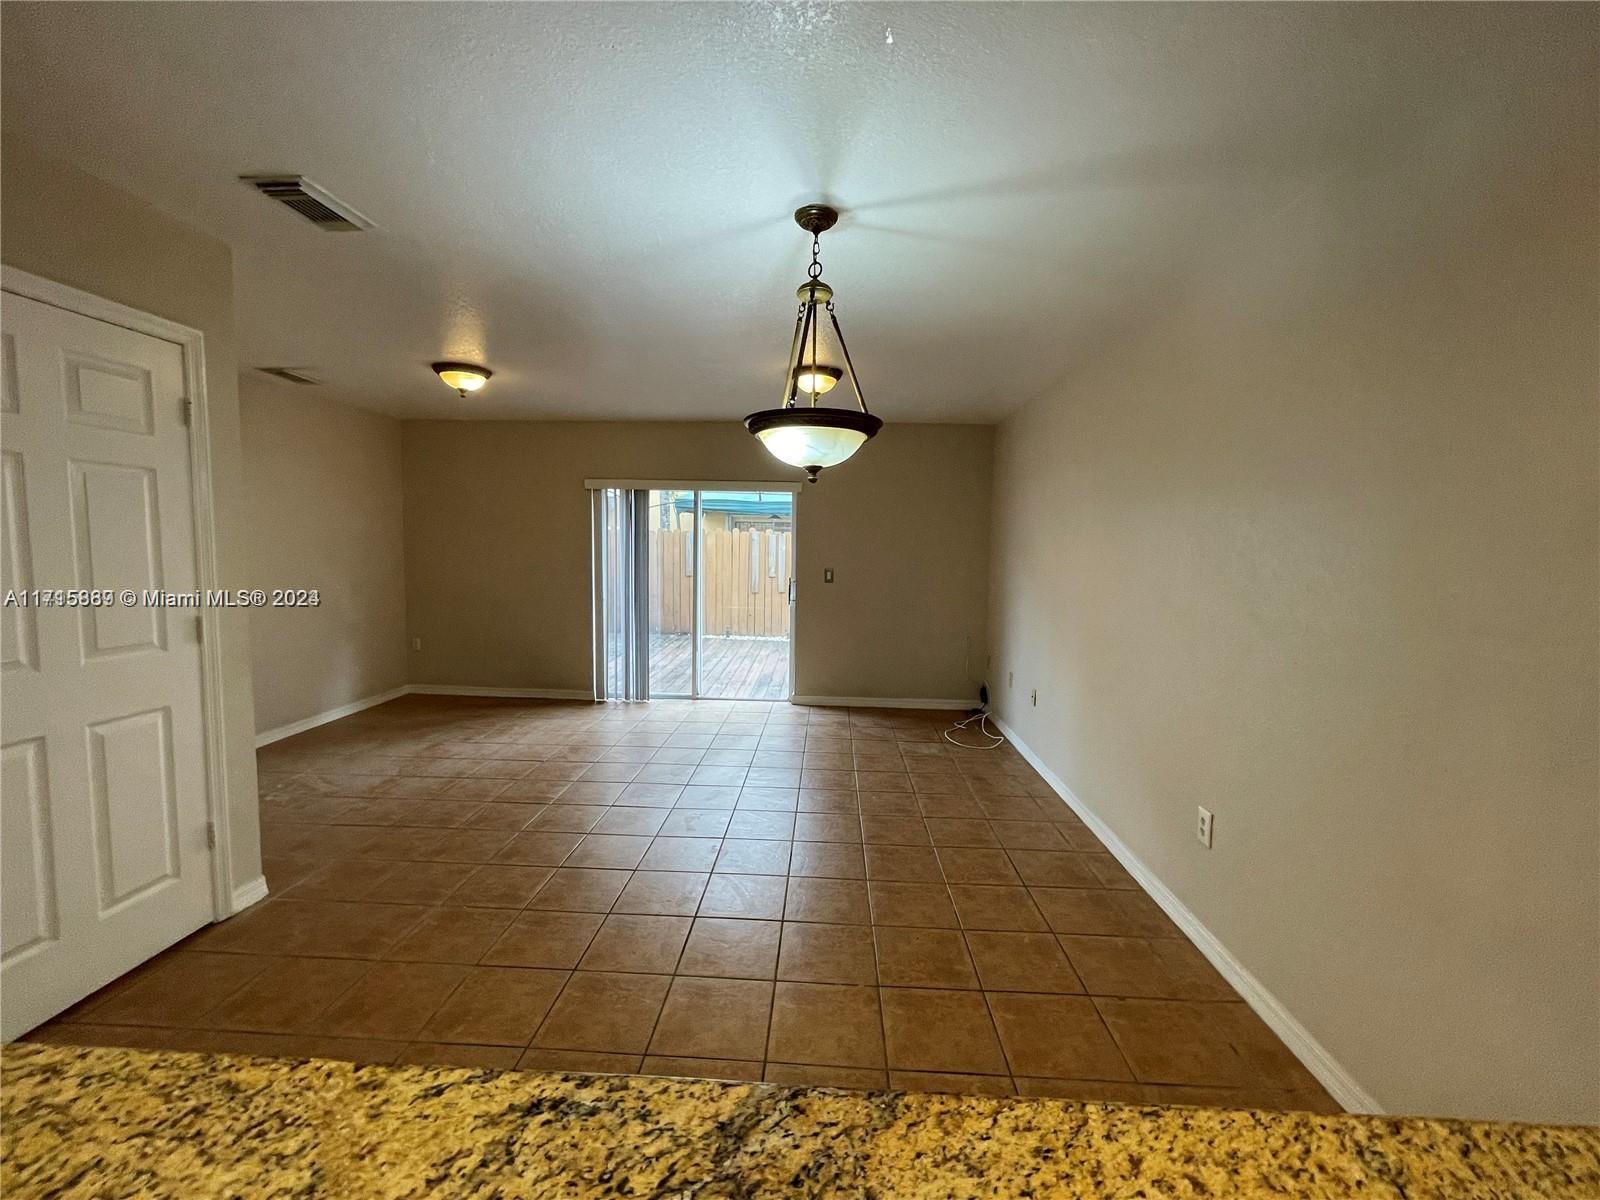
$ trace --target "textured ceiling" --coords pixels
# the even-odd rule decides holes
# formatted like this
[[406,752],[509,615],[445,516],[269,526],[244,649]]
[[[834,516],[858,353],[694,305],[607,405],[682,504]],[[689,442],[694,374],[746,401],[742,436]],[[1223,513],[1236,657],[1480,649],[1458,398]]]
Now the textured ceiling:
[[[1045,4],[14,4],[3,6],[5,128],[227,241],[234,247],[242,364],[297,366],[325,381],[321,394],[399,415],[732,419],[776,401],[807,244],[788,216],[797,203],[827,197],[847,212],[822,247],[868,404],[890,420],[992,421],[1053,385],[1079,357],[1179,289],[1203,286],[1205,263],[1246,237],[1251,222],[1331,173],[1374,172],[1493,82],[1495,56],[1538,53],[1512,6]],[[301,172],[376,221],[371,233],[326,235],[235,181],[243,172]],[[461,401],[427,371],[434,358],[480,359],[496,371],[489,389]]]

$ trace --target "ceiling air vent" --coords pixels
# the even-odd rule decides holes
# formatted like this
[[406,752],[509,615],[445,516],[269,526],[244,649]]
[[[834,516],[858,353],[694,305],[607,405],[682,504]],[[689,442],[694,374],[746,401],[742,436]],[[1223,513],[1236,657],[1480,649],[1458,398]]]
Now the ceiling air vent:
[[299,385],[318,385],[321,381],[309,375],[302,373],[298,368],[280,367],[257,367],[256,371],[279,380]]
[[373,223],[302,176],[294,175],[247,175],[239,178],[267,196],[287,206],[324,231],[334,232],[366,230]]

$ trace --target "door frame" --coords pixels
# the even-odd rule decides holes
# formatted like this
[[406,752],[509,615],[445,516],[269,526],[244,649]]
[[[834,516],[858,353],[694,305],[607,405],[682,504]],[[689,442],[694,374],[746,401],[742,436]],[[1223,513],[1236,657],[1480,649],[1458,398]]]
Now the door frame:
[[693,577],[691,613],[691,680],[690,699],[701,698],[701,684],[704,613],[703,547],[704,543],[702,489],[693,489],[692,547]]
[[798,635],[799,557],[798,529],[800,510],[799,502],[800,492],[796,490],[791,510],[789,570],[790,577],[789,592],[789,653],[786,702],[793,704],[797,690]]
[[[790,569],[792,582],[797,578],[799,501],[804,485],[793,481],[752,480],[681,480],[622,478],[585,478],[583,487],[592,493],[602,489],[691,491],[695,499],[694,535],[692,542],[694,557],[694,597],[692,605],[691,692],[688,696],[662,696],[661,699],[724,699],[699,696],[699,668],[703,597],[700,563],[701,543],[701,492],[708,490],[743,492],[789,492],[793,497],[791,512],[791,535],[794,539]],[[790,603],[787,694],[781,702],[793,703],[796,690],[798,583],[793,583],[796,599]],[[599,648],[602,638],[602,610],[593,563],[600,552],[598,533],[591,532],[591,585],[593,621],[592,639]]]
[[[193,515],[197,587],[204,593],[220,589],[214,501],[208,395],[206,390],[204,336],[201,331],[7,265],[0,265],[0,292],[12,294],[177,345],[182,351],[185,398],[189,404],[188,430],[191,476],[190,499]],[[205,754],[206,808],[211,834],[208,852],[211,861],[213,920],[222,920],[235,913],[224,709],[222,642],[219,610],[209,605],[199,605],[201,644],[202,736]]]

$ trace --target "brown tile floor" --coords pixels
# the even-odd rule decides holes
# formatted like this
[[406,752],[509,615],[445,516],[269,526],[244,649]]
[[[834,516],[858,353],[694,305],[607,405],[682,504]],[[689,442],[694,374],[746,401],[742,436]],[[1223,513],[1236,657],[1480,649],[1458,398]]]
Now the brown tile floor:
[[851,1086],[1335,1110],[1333,1102],[1047,786],[1014,751],[958,750],[940,739],[949,714],[821,709],[743,702],[674,702],[621,706],[409,697],[269,747],[258,755],[269,901],[195,935],[34,1033],[43,1039],[374,1060],[656,1073]]

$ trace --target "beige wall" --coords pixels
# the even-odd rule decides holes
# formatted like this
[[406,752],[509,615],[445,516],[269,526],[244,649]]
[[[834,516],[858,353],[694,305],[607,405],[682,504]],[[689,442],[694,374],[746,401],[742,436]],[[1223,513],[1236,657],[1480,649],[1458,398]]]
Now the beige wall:
[[[123,191],[35,151],[12,135],[5,138],[3,156],[4,201],[0,211],[0,258],[9,265],[202,331],[205,338],[206,382],[221,586],[235,588],[245,585],[245,522],[240,485],[241,466],[231,254],[227,246],[139,202]],[[248,625],[244,610],[220,611],[224,676],[224,737],[230,802],[231,864],[236,888],[260,875],[260,863]]]
[[271,730],[404,685],[407,671],[400,422],[246,374],[240,377],[245,510],[250,533],[247,578],[253,588],[317,588],[321,602],[316,608],[255,608],[250,615],[256,730]]
[[[1323,181],[1178,279],[1129,332],[1102,345],[1059,391],[1006,421],[997,442],[992,643],[1002,717],[1384,1108],[1399,1111],[1567,1121],[1600,1119],[1600,782],[1597,772],[1597,356],[1596,97],[1568,45],[1532,79],[1498,80],[1433,141],[1355,177]],[[1215,810],[1215,849],[1196,841],[1196,805]]]
[[[588,477],[768,481],[794,478],[733,420],[715,423],[404,422],[405,516],[410,634],[424,641],[409,670],[414,683],[590,690],[591,680],[589,509],[583,482]],[[891,424],[853,460],[802,491],[797,512],[797,692],[802,695],[958,700],[974,695],[983,659],[992,432],[989,427]],[[834,568],[836,583],[822,583],[823,568]]]

